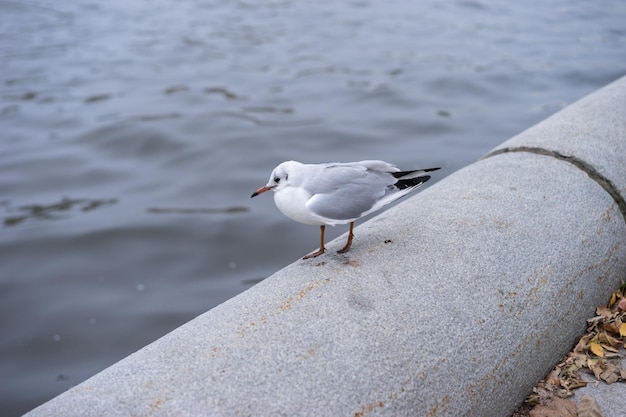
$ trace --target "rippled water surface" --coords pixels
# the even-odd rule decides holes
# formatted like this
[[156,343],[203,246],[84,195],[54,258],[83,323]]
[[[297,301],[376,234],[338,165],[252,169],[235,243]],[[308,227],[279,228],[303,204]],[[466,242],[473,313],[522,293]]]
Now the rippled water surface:
[[[277,211],[270,195],[250,200],[250,193],[265,183],[274,165],[288,158],[310,162],[385,159],[404,168],[443,166],[435,181],[484,155],[489,149],[590,92],[626,73],[626,4],[623,0],[589,1],[449,1],[270,1],[130,0],[0,1],[0,230],[0,402],[4,416],[20,414],[49,399],[232,296],[317,247],[317,229],[291,222]],[[345,232],[345,228],[335,228],[329,237]]]

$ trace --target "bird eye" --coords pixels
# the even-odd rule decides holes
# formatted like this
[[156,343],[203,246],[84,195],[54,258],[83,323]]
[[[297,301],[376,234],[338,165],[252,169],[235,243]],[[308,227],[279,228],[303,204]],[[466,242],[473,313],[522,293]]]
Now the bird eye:
[[274,180],[275,183],[279,183],[280,182],[280,178],[279,177],[275,177]]

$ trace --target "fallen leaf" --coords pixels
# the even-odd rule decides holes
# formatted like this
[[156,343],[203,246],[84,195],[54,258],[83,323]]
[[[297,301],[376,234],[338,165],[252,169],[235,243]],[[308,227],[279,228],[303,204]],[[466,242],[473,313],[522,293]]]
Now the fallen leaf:
[[603,330],[612,334],[619,334],[619,329],[620,323],[616,322],[618,321],[614,321],[612,322],[604,323],[602,324],[602,328]]
[[618,371],[616,367],[610,365],[600,374],[600,378],[606,382],[607,384],[611,384],[617,381],[620,377],[617,372]]
[[600,315],[599,315],[588,319],[587,320],[587,321],[589,328],[588,330],[595,327],[598,323],[603,321],[607,319],[606,318]]
[[595,399],[595,398],[588,394],[584,394],[579,400],[578,411],[578,417],[604,417],[599,405]]
[[612,307],[617,301],[617,297],[620,292],[621,291],[617,290],[613,292],[610,298],[609,303],[608,302],[609,307]]
[[603,306],[598,306],[596,310],[596,314],[605,318],[611,318],[613,314],[609,307]]
[[626,323],[622,323],[619,328],[619,333],[622,337],[626,337]]
[[580,338],[580,339],[574,349],[575,354],[576,353],[580,353],[581,354],[588,350],[588,345],[590,340],[592,339],[594,335],[592,334],[587,334]]
[[574,363],[569,366],[565,369],[560,372],[560,376],[561,376],[566,378],[576,374],[575,373],[582,367]]
[[529,412],[529,417],[576,417],[576,405],[574,401],[564,399],[556,397],[547,405],[539,405]]
[[585,366],[586,366],[586,362],[587,358],[585,354],[577,353],[571,353],[572,357],[576,366],[576,367],[581,368]]
[[614,346],[618,346],[622,343],[621,342],[615,338],[609,335],[604,331],[603,331],[598,334],[598,340],[600,343],[614,347]]
[[576,380],[569,385],[569,389],[573,390],[578,388],[585,387],[586,387],[588,383],[582,380]]
[[558,368],[554,370],[546,377],[546,383],[557,386],[560,386],[560,379],[559,377],[560,371]]
[[599,359],[593,359],[589,358],[587,362],[587,367],[593,372],[596,379],[599,380],[600,378],[600,374],[602,373],[602,369],[600,365],[599,364]]
[[604,350],[602,346],[596,341],[593,341],[589,343],[589,348],[592,353],[599,357],[603,357],[604,355]]
[[610,345],[602,344],[602,348],[603,347],[605,351],[605,355],[609,355],[610,354],[606,352],[610,352],[614,354],[618,354],[617,357],[622,357],[617,353],[619,353],[619,349],[611,346]]
[[626,298],[623,298],[618,302],[617,306],[618,310],[624,312],[622,311],[626,311]]

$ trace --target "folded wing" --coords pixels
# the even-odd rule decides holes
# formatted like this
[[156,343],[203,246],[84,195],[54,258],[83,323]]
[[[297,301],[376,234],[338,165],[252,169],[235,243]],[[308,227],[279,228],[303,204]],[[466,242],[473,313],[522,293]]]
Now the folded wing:
[[331,225],[348,223],[377,210],[394,201],[406,195],[431,178],[424,173],[438,169],[407,171],[401,171],[395,166],[382,161],[362,161],[353,163],[339,164],[328,164],[319,169],[304,186],[312,195],[306,206],[310,213],[325,223]]

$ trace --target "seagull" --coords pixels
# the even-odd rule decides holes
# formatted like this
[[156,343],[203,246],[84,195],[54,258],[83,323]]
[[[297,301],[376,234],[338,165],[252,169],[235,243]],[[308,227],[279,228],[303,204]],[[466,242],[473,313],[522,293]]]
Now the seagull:
[[287,161],[280,164],[272,171],[268,183],[254,192],[251,198],[270,190],[274,191],[274,200],[277,207],[283,214],[293,220],[304,224],[320,226],[320,249],[306,256],[302,259],[317,257],[325,252],[324,237],[325,225],[350,224],[348,238],[345,246],[337,253],[345,253],[350,249],[354,235],[354,221],[378,210],[415,190],[431,178],[427,173],[441,169],[436,168],[402,171],[393,164],[377,160],[366,160],[358,162],[338,163],[306,164],[295,161]]

